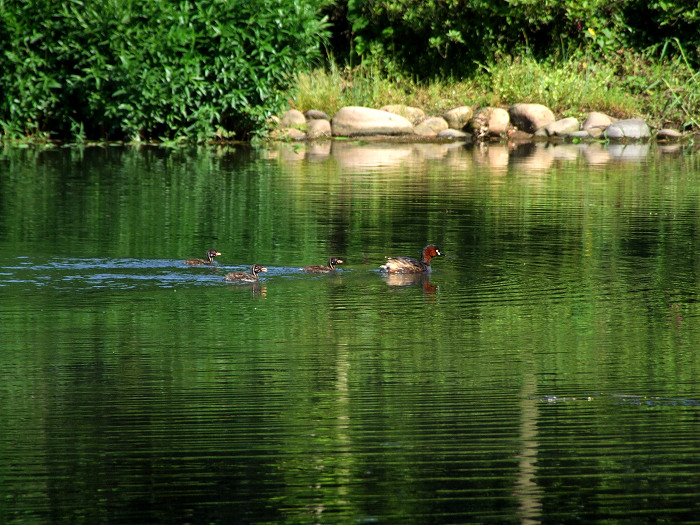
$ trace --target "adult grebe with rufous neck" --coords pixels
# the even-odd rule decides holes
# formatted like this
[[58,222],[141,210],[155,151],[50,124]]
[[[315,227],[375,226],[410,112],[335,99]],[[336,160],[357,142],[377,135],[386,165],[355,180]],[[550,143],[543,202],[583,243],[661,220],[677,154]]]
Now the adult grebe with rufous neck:
[[430,261],[433,257],[444,255],[436,245],[430,244],[423,249],[420,260],[410,257],[396,257],[388,258],[385,264],[379,267],[381,270],[388,273],[419,273],[431,271]]

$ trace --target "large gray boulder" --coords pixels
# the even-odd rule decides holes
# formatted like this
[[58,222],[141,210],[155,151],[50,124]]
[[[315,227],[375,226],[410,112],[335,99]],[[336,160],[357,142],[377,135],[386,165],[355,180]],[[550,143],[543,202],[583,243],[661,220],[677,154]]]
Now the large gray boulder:
[[605,131],[605,136],[611,140],[621,140],[625,139],[630,140],[647,140],[650,136],[650,129],[644,120],[640,119],[628,119],[624,120],[620,120],[611,124]]
[[540,104],[529,104],[519,103],[511,106],[508,111],[511,123],[519,129],[529,133],[534,133],[538,130],[554,122],[555,118],[553,112],[545,106]]
[[385,111],[365,107],[353,106],[348,106],[340,109],[334,116],[331,122],[333,136],[347,136],[388,135],[398,135],[413,134],[413,126],[411,122],[402,116]]

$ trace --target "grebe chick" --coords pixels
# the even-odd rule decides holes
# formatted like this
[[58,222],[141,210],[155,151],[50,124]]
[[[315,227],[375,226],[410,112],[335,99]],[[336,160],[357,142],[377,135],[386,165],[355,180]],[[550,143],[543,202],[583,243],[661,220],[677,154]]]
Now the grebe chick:
[[396,257],[388,258],[385,264],[379,267],[381,270],[388,273],[417,273],[428,272],[431,270],[430,261],[432,257],[444,255],[437,246],[431,244],[426,246],[423,250],[421,256],[421,261],[411,257]]
[[266,272],[267,268],[264,267],[259,264],[254,264],[251,269],[251,273],[241,272],[231,272],[227,273],[223,280],[229,282],[255,282],[259,280],[258,273],[261,272]]
[[184,264],[189,265],[210,265],[214,263],[214,257],[222,255],[219,252],[213,249],[211,249],[206,252],[206,260],[197,258],[189,259],[184,261]]
[[317,273],[327,273],[335,271],[335,264],[343,264],[344,261],[342,259],[335,257],[330,257],[328,260],[328,266],[316,265],[312,265],[303,267],[302,271],[306,272]]

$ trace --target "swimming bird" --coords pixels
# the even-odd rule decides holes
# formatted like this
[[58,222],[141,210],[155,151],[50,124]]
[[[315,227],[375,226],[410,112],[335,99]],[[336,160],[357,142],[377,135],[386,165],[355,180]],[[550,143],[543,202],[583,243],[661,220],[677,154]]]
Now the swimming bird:
[[436,245],[430,244],[423,249],[420,260],[410,257],[396,257],[388,258],[385,264],[379,267],[383,272],[392,273],[419,273],[431,271],[430,261],[432,257],[444,255]]
[[206,252],[206,260],[197,258],[189,259],[184,261],[184,264],[189,265],[210,265],[214,263],[214,257],[222,255],[219,252],[213,249],[211,249]]
[[317,273],[327,273],[335,271],[335,264],[343,264],[344,261],[342,259],[335,257],[330,257],[328,260],[328,266],[316,265],[312,265],[303,267],[302,269],[304,272]]
[[254,264],[251,269],[251,273],[241,272],[231,272],[227,273],[223,280],[229,282],[255,282],[259,280],[258,273],[267,271],[267,269],[259,264]]

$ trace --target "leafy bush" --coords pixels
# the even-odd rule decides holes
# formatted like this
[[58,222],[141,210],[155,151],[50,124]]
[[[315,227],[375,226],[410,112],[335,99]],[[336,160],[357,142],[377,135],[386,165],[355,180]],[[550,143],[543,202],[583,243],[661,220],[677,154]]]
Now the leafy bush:
[[334,13],[345,12],[341,5],[347,4],[348,32],[351,39],[350,62],[355,56],[382,66],[390,73],[396,69],[423,77],[438,75],[469,76],[482,64],[498,56],[527,54],[539,60],[560,53],[567,54],[589,44],[592,34],[602,56],[626,47],[643,47],[664,42],[664,38],[676,37],[696,65],[700,56],[700,34],[697,29],[700,18],[700,9],[696,0],[657,0],[650,2],[639,0],[621,0],[615,3],[604,0],[503,0],[496,2],[489,0],[339,0],[329,13],[334,21]]
[[0,124],[5,135],[47,136],[58,138],[150,139],[155,138],[204,140],[215,135],[241,138],[259,129],[270,114],[279,111],[295,73],[313,64],[320,56],[319,48],[326,37],[326,24],[319,14],[323,0],[168,0],[73,0],[62,2],[35,0],[0,1]]

